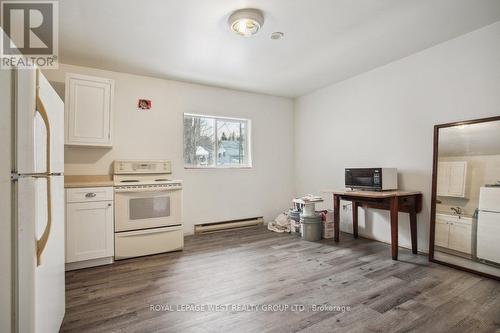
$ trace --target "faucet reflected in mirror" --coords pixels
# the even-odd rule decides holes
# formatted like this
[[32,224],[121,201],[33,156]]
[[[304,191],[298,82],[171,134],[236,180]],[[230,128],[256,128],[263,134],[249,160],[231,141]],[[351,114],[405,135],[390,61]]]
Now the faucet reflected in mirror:
[[450,210],[452,210],[453,214],[459,216],[460,219],[461,217],[461,216],[463,212],[463,211],[461,207],[457,206],[458,207],[451,207]]

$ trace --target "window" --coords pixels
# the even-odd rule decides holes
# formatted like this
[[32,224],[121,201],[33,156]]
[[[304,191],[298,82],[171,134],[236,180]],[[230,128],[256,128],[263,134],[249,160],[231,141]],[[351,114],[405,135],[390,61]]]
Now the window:
[[184,163],[186,168],[219,168],[242,167],[251,167],[250,140],[250,120],[244,119],[228,118],[189,114],[184,114]]

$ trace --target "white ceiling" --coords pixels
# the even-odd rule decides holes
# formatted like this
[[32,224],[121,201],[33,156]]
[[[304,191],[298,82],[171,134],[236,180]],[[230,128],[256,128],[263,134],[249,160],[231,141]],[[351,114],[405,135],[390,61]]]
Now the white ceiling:
[[500,121],[488,122],[444,128],[439,130],[439,156],[462,156],[485,155],[500,155]]
[[[295,97],[356,75],[500,20],[500,0],[105,0],[60,0],[60,62],[193,82],[276,95]],[[226,20],[233,10],[248,7],[260,8],[265,14],[265,22],[260,32],[252,38],[243,38],[231,32]],[[275,30],[286,33],[283,40],[270,40],[269,35]]]

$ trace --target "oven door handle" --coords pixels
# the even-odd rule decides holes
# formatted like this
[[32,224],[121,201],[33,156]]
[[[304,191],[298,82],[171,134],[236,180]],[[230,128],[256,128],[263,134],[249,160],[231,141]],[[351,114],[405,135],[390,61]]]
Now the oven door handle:
[[149,192],[170,192],[183,189],[181,188],[183,187],[162,188],[131,188],[133,189],[127,188],[122,188],[116,187],[114,191],[116,192],[114,193],[130,193]]
[[129,231],[116,233],[116,236],[124,238],[125,237],[129,237],[142,236],[147,234],[151,234],[166,233],[175,231],[182,230],[182,225],[174,225],[170,226],[162,227],[159,228],[147,229],[136,231]]

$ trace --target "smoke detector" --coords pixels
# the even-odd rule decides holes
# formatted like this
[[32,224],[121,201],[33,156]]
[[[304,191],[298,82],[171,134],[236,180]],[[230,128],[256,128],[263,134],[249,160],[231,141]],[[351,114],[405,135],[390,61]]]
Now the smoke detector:
[[275,31],[277,32],[273,32],[270,36],[271,39],[276,40],[282,39],[284,37],[284,33],[283,32]]

